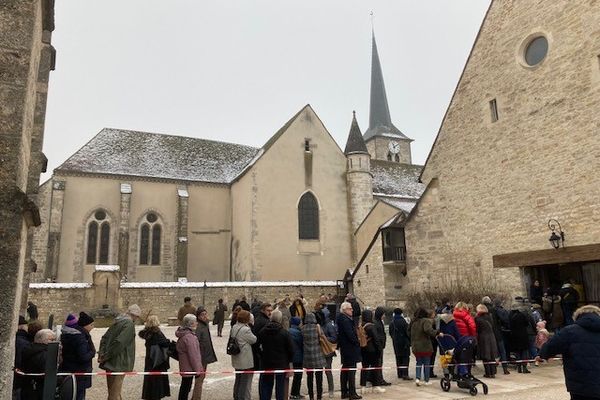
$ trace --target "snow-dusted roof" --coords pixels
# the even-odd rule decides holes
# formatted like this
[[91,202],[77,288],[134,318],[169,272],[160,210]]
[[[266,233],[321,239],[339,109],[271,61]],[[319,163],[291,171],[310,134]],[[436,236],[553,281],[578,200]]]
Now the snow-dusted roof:
[[407,213],[410,213],[416,204],[418,200],[416,199],[411,199],[393,196],[383,195],[374,193],[374,197],[379,200],[394,207]]
[[61,172],[75,172],[146,177],[216,183],[230,183],[258,153],[259,149],[249,146],[195,138],[109,128],[105,128],[54,171]]
[[379,195],[392,195],[395,197],[411,198],[418,199],[422,194],[426,187],[418,181],[420,173],[423,167],[418,165],[412,165],[380,160],[371,160],[371,171],[373,175],[373,192],[375,196]]

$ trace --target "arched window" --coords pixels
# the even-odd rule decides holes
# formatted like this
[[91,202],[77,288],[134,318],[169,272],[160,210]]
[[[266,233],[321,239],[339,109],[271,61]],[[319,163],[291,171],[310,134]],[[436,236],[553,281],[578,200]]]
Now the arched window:
[[140,231],[140,256],[139,261],[140,265],[160,265],[161,245],[161,234],[162,230],[161,225],[156,214],[151,212],[146,215],[143,219]]
[[399,154],[396,154],[395,157],[395,162],[400,162],[400,159]]
[[110,231],[110,222],[107,213],[103,210],[97,210],[93,215],[87,225],[87,245],[86,264],[92,264],[96,265],[101,264],[109,264]]
[[307,191],[301,198],[299,202],[298,211],[299,239],[319,239],[319,210],[317,201],[314,195]]
[[390,161],[394,160],[393,159],[392,153],[390,152],[388,152],[387,156],[387,160]]

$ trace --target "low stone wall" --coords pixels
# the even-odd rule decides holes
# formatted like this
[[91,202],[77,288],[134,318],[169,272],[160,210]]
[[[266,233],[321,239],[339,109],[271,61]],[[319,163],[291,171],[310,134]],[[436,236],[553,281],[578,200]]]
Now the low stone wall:
[[204,305],[209,311],[210,319],[219,298],[223,298],[229,309],[228,314],[234,301],[244,296],[250,301],[255,298],[270,302],[282,299],[288,294],[292,299],[301,292],[309,303],[311,309],[321,293],[336,295],[337,291],[336,282],[331,281],[233,282],[195,282],[121,283],[116,291],[111,292],[109,280],[111,276],[106,274],[95,277],[94,284],[64,284],[56,283],[30,284],[28,300],[38,305],[39,319],[45,322],[50,314],[54,314],[56,323],[61,323],[68,313],[83,311],[96,315],[100,313],[103,305],[107,304],[111,310],[118,312],[125,309],[132,304],[138,304],[142,309],[142,318],[150,313],[158,316],[162,323],[168,323],[168,317],[175,317],[186,296],[191,297],[194,305]]

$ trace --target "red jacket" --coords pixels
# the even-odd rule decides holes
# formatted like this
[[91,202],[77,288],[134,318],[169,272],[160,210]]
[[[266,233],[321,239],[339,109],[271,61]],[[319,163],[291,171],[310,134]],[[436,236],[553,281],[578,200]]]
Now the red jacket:
[[473,318],[468,311],[464,309],[454,310],[453,314],[457,328],[461,336],[462,337],[466,336],[470,336],[477,337],[476,329],[476,325]]

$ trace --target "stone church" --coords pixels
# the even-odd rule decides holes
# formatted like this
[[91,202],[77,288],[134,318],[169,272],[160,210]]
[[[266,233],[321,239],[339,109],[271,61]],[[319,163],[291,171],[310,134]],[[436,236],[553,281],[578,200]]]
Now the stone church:
[[[53,177],[40,187],[40,211],[42,226],[35,234],[32,257],[39,266],[31,281],[90,282],[96,265],[118,265],[129,281],[146,282],[175,281],[182,278],[192,281],[240,281],[329,280],[341,279],[364,252],[363,243],[356,234],[367,215],[382,218],[374,209],[384,206],[392,210],[410,212],[425,187],[417,181],[422,167],[411,163],[411,140],[392,124],[376,42],[373,36],[369,126],[363,135],[354,115],[345,149],[340,148],[310,105],[305,106],[260,148],[189,137],[106,128],[54,170]],[[390,256],[404,259],[404,246],[403,241]]]
[[494,0],[490,5],[419,180],[427,187],[410,215],[394,215],[383,208],[379,211],[390,218],[386,224],[373,228],[364,240],[372,240],[381,231],[395,225],[404,232],[407,251],[405,274],[393,275],[381,266],[379,253],[367,251],[352,272],[353,287],[364,301],[401,300],[411,291],[430,290],[461,280],[492,282],[499,290],[526,296],[533,280],[539,280],[543,288],[559,289],[568,279],[579,292],[582,302],[599,304],[600,300],[600,172],[600,4],[594,0],[571,1],[567,0],[540,1]]

